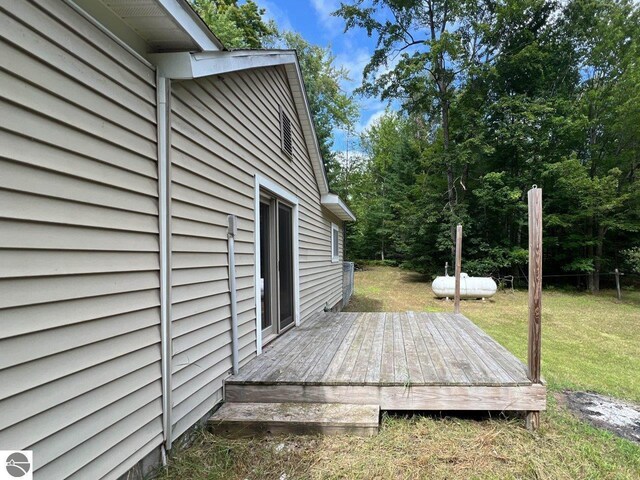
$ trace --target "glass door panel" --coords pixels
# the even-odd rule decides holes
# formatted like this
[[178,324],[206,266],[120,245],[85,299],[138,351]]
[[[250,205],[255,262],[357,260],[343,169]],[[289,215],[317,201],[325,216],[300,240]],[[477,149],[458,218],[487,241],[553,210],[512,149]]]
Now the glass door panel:
[[279,299],[279,331],[292,324],[294,320],[293,283],[293,226],[292,209],[286,205],[278,203],[278,273],[279,283],[278,287]]
[[273,326],[271,306],[272,304],[271,274],[272,269],[271,264],[271,232],[272,228],[271,215],[271,204],[260,202],[260,231],[259,235],[260,261],[260,284],[261,306],[261,314],[263,334],[263,338],[273,333]]

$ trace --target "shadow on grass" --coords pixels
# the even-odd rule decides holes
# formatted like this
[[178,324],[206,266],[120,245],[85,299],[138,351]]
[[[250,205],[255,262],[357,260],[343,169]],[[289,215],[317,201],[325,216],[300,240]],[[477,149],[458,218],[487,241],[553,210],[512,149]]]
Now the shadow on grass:
[[368,296],[360,294],[354,294],[351,298],[349,302],[343,309],[343,311],[348,312],[378,312],[383,311],[383,303],[381,300]]
[[524,420],[524,415],[522,412],[500,411],[384,411],[382,416],[392,419],[402,419],[407,420],[425,417],[435,420],[440,420],[453,419],[475,421],[479,422],[489,420]]
[[431,283],[432,279],[431,276],[414,272],[405,272],[402,279],[408,283]]

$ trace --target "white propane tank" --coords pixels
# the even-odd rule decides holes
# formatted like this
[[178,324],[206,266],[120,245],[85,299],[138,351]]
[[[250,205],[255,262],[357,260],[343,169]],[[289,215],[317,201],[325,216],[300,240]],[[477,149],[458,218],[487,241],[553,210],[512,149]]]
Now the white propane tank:
[[[497,292],[497,286],[494,280],[490,277],[470,277],[465,273],[461,273],[460,280],[460,298],[464,299],[487,298],[491,297]],[[439,276],[432,282],[432,289],[436,297],[441,298],[449,297],[453,298],[455,294],[455,277],[446,275],[448,276]]]

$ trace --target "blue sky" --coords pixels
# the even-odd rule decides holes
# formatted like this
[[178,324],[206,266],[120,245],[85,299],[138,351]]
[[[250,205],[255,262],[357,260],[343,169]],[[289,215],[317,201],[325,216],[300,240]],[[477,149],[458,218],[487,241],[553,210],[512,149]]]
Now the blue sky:
[[[294,30],[300,32],[306,40],[311,43],[323,46],[330,46],[336,58],[336,64],[346,67],[349,71],[352,81],[343,83],[343,88],[350,93],[360,84],[362,77],[362,70],[368,62],[375,46],[375,39],[367,37],[365,30],[355,29],[344,34],[344,21],[331,15],[339,6],[340,0],[255,0],[259,5],[266,9],[266,16],[275,20],[281,29]],[[358,98],[361,109],[361,116],[357,129],[361,130],[369,125],[384,112],[385,106],[379,99],[371,98]],[[338,151],[345,149],[345,134],[337,130],[334,134],[334,149]]]

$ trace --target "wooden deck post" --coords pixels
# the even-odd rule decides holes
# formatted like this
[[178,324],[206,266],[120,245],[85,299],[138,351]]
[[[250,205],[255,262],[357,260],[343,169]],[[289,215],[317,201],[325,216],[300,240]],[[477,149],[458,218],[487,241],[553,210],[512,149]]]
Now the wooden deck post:
[[[528,376],[532,383],[541,383],[541,340],[542,292],[542,190],[534,186],[528,193],[529,247],[529,284],[528,288],[529,312],[528,355]],[[527,429],[534,430],[540,426],[540,411],[528,411],[526,418]]]
[[618,268],[616,268],[614,272],[615,274],[616,287],[617,295],[617,300],[620,301],[621,299],[620,277],[621,273],[620,273]]
[[455,268],[455,281],[454,304],[454,313],[459,315],[460,311],[460,287],[461,265],[462,234],[462,225],[458,224],[456,229]]

